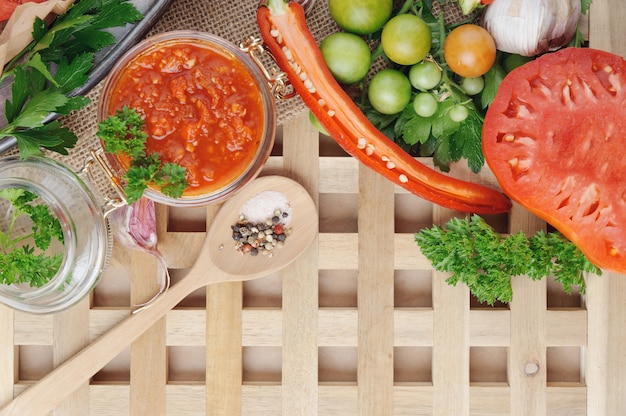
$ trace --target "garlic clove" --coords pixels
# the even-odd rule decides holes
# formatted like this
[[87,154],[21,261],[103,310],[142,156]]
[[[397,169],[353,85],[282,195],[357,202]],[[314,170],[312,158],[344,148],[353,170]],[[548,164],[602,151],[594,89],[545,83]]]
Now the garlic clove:
[[481,24],[493,36],[498,50],[525,56],[533,56],[557,49],[567,44],[575,34],[581,11],[581,0],[540,0],[536,2],[530,2],[526,0],[497,0],[487,7],[483,15]]

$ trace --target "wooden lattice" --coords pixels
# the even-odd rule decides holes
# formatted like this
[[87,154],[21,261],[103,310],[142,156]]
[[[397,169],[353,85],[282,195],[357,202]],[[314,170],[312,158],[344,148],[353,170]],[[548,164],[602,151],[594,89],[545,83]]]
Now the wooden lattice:
[[[283,272],[253,282],[218,285],[194,293],[68,399],[53,414],[76,415],[281,415],[616,415],[625,413],[626,362],[624,358],[626,286],[619,275],[589,278],[587,296],[566,295],[550,279],[536,282],[523,278],[514,278],[514,303],[487,308],[476,303],[464,286],[450,287],[421,254],[412,237],[419,228],[446,222],[455,213],[419,200],[357,164],[310,127],[305,113],[283,126],[276,148],[263,174],[282,174],[302,182],[319,204],[320,236],[305,256]],[[129,305],[147,300],[158,287],[155,261],[145,254],[115,247],[107,270],[92,297],[68,311],[52,316],[32,316],[0,306],[0,405],[4,404],[129,314]],[[158,207],[159,247],[165,255],[175,283],[193,263],[216,208],[178,210]],[[626,7],[620,0],[593,3],[589,35],[592,47],[618,50]],[[533,231],[546,225],[516,205],[510,215],[488,218],[503,231]],[[494,186],[494,180],[486,170],[475,180]],[[454,176],[470,177],[462,167],[455,168]]]

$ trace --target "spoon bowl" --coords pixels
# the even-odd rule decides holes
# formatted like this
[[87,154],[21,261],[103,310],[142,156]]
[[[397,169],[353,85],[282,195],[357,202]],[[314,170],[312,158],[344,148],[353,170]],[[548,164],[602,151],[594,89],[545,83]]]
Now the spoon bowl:
[[[297,259],[311,244],[318,232],[318,215],[314,201],[302,186],[293,180],[279,176],[266,176],[257,178],[226,202],[218,212],[208,232],[199,257],[188,273],[155,301],[150,307],[128,317],[22,393],[0,410],[0,416],[34,414],[48,414],[57,404],[83,384],[187,296],[194,291],[207,285],[222,282],[246,281],[268,275],[282,269]],[[251,198],[265,191],[275,191],[284,194],[290,204],[291,216],[289,227],[292,231],[283,247],[275,249],[272,256],[254,256],[236,251],[231,228],[239,219],[242,206]]]
[[[314,202],[304,188],[296,182],[284,177],[276,176],[259,177],[251,184],[225,203],[216,216],[206,238],[202,253],[209,255],[200,257],[193,266],[187,277],[192,274],[198,274],[199,283],[203,285],[224,280],[243,281],[253,279],[270,274],[283,268],[297,258],[310,244],[318,230],[318,216]],[[236,224],[239,219],[241,206],[248,200],[265,191],[277,191],[285,195],[291,207],[291,218],[289,226],[292,230],[290,236],[285,242],[284,246],[273,251],[271,256],[261,255],[257,256],[245,255],[234,249],[231,225]],[[213,270],[211,275],[199,272],[213,267],[220,270]]]

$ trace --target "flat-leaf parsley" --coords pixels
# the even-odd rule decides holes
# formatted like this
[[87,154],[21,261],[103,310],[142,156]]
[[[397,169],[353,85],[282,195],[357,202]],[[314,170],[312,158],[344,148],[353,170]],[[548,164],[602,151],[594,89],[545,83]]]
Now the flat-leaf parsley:
[[71,112],[82,108],[91,101],[88,97],[78,95],[74,92],[87,82],[98,51],[115,43],[117,39],[108,29],[139,21],[144,17],[129,0],[78,0],[50,25],[37,17],[33,25],[33,41],[5,65],[0,75],[0,82],[12,80],[11,97],[6,101],[5,114],[7,125],[0,130],[0,141],[11,136],[16,139],[20,157],[26,158],[32,155],[41,155],[43,148],[62,154],[68,154],[68,149],[74,147],[78,137],[58,121],[47,122],[50,115],[67,115]]

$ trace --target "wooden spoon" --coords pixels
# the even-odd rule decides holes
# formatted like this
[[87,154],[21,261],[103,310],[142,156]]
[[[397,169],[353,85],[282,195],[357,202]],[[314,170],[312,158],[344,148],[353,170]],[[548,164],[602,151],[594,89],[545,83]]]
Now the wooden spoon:
[[[147,309],[128,317],[18,396],[0,411],[0,415],[47,415],[57,404],[83,384],[193,291],[210,284],[221,282],[245,281],[268,275],[283,268],[295,260],[312,242],[318,231],[318,217],[315,204],[306,190],[295,181],[279,176],[265,176],[254,180],[223,205],[212,223],[198,259],[189,272],[166,292]],[[282,247],[274,250],[273,257],[258,255],[243,254],[235,249],[231,227],[238,221],[242,206],[246,201],[264,191],[276,191],[285,195],[291,207],[291,219],[289,225],[292,231]]]

